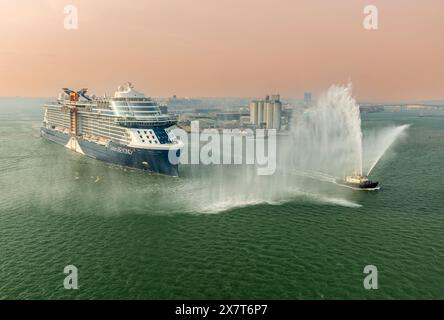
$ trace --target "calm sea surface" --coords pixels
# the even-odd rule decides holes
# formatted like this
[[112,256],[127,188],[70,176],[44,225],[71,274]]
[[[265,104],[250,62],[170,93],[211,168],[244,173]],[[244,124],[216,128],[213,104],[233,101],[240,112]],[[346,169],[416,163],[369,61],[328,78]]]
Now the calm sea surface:
[[[177,179],[114,166],[79,155],[39,137],[39,128],[42,117],[41,99],[2,98],[0,106],[0,298],[25,299],[41,298],[108,299],[230,298],[245,299],[308,299],[345,298],[382,299],[444,298],[444,112],[427,112],[421,118],[416,111],[388,112],[364,115],[363,128],[411,124],[406,135],[385,155],[372,174],[372,178],[380,181],[383,187],[379,192],[357,192],[335,188],[307,192],[286,190],[284,199],[278,187],[248,187],[248,178],[242,187],[230,169],[219,170],[213,167],[182,167],[182,177]],[[370,264],[377,266],[379,273],[379,290],[369,291],[363,289],[363,267]],[[79,291],[63,290],[64,267],[71,264],[79,268]]]

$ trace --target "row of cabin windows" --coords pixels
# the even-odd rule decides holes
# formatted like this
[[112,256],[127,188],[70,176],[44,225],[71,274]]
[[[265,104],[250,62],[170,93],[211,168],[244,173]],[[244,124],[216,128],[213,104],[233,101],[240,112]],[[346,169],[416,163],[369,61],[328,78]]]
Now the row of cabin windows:
[[115,107],[116,110],[120,112],[124,111],[127,112],[157,112],[159,111],[158,108],[154,107],[134,107],[130,106],[132,107]]
[[135,101],[151,101],[151,99],[146,97],[137,98],[135,97],[122,97],[120,98],[112,98],[112,101],[130,101],[128,102]]
[[113,105],[117,107],[122,107],[120,106],[128,107],[126,106],[133,107],[140,107],[153,106],[157,106],[157,104],[156,103],[148,102],[142,103],[138,103],[132,104],[130,101],[129,103],[125,102],[114,102]]

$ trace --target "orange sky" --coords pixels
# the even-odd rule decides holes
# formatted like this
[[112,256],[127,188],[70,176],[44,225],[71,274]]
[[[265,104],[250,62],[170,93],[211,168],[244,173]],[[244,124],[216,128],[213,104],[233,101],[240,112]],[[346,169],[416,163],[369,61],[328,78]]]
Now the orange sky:
[[[130,81],[151,96],[260,96],[274,91],[289,97],[301,97],[304,91],[320,92],[333,83],[345,83],[352,79],[355,94],[359,100],[395,100],[444,99],[444,1],[439,0],[165,0],[0,0],[0,96],[55,96],[64,85],[73,88],[87,87],[96,94],[111,93],[121,82]],[[363,9],[368,3],[379,7],[379,31],[367,31],[362,27]],[[63,28],[63,8],[67,4],[77,5],[79,12],[79,30],[68,31]]]

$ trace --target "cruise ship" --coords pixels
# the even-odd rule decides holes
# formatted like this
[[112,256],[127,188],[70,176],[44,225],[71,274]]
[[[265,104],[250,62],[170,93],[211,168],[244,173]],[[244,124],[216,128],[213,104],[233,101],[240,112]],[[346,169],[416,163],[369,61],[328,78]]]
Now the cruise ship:
[[95,159],[128,167],[136,168],[171,176],[179,176],[178,161],[183,144],[173,133],[178,118],[168,114],[162,114],[158,105],[154,100],[135,90],[130,82],[118,88],[113,97],[106,97],[101,98],[87,95],[87,88],[76,92],[65,87],[56,101],[45,104],[44,118],[41,129],[41,136],[47,139],[62,145],[69,149]]

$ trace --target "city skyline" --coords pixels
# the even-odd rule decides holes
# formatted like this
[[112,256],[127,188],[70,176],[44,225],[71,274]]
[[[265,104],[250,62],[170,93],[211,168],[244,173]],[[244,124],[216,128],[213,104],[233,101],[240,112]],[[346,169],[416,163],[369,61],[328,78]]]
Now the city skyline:
[[[355,96],[361,101],[411,101],[444,99],[444,65],[441,60],[444,53],[444,43],[442,39],[444,3],[436,0],[427,0],[428,5],[417,6],[412,0],[386,2],[379,0],[372,1],[379,13],[379,29],[366,31],[363,26],[365,1],[282,1],[257,0],[213,2],[195,0],[192,5],[183,1],[133,1],[129,4],[115,1],[77,1],[47,0],[37,3],[29,0],[18,1],[0,0],[0,34],[2,41],[0,48],[0,96],[55,96],[63,86],[76,88],[87,87],[95,94],[112,93],[118,85],[126,81],[132,81],[151,96],[230,97],[260,97],[267,93],[278,92],[285,97],[301,98],[307,90],[317,96],[331,85],[352,82]],[[79,30],[66,30],[63,25],[65,16],[63,9],[68,3],[78,7]]]

